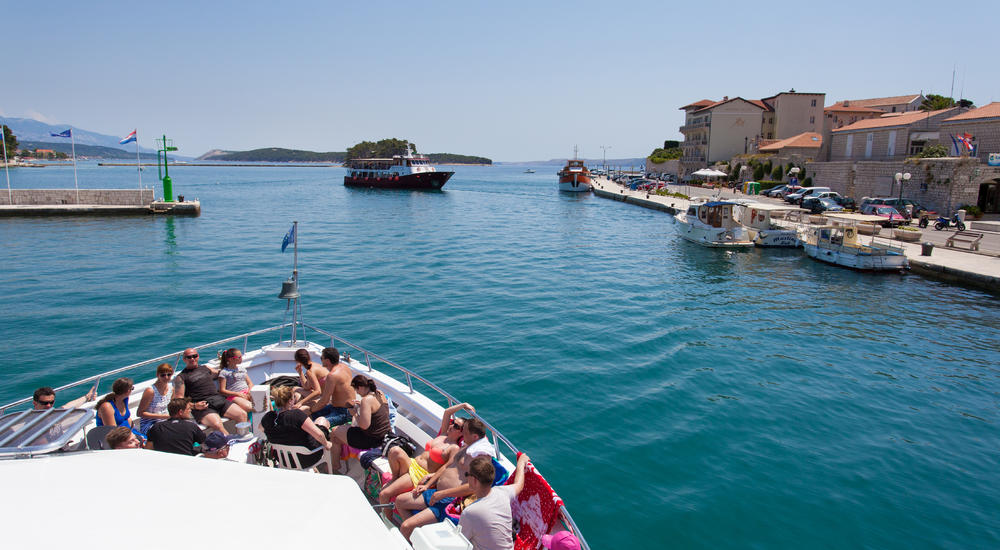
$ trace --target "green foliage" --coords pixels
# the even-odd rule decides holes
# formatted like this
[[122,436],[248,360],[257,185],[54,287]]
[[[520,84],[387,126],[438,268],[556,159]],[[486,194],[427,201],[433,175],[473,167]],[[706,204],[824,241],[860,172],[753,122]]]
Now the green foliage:
[[765,174],[771,174],[772,172],[772,164],[771,160],[767,160],[763,165]]
[[377,142],[363,141],[347,149],[345,160],[351,160],[357,158],[390,158],[395,155],[405,155],[407,152],[407,147],[412,145],[413,152],[416,152],[416,146],[405,140],[401,140],[394,138],[387,138]]
[[682,150],[678,147],[668,149],[660,148],[654,149],[650,156],[648,158],[650,162],[659,164],[670,160],[682,158]]
[[264,148],[248,151],[236,151],[223,154],[213,155],[205,160],[217,161],[242,162],[343,162],[346,153],[340,152],[317,152],[276,148]]
[[955,106],[955,101],[953,98],[935,94],[928,94],[925,99],[921,104],[919,108],[922,111],[932,111],[950,108]]
[[948,149],[946,146],[938,144],[933,144],[925,147],[923,151],[915,155],[918,158],[939,158],[948,156]]
[[806,177],[802,182],[802,186],[805,187],[811,187],[813,183],[812,177]]
[[958,209],[966,210],[967,215],[976,218],[982,217],[983,213],[982,209],[975,205],[966,204],[961,206],[960,205]]
[[753,172],[753,178],[755,181],[759,181],[763,179],[765,173],[765,169],[764,165],[757,164]]
[[18,149],[18,141],[8,126],[4,125],[2,127],[3,135],[3,139],[6,149],[8,161],[10,161]]
[[679,141],[669,140],[665,140],[664,143],[663,149],[671,149],[680,148],[680,143]]
[[492,165],[492,160],[485,157],[464,155],[445,153],[430,153],[425,155],[432,164],[471,164]]
[[690,198],[689,196],[678,192],[672,192],[665,188],[654,191],[655,194],[661,196],[666,196],[684,199],[685,200],[689,200]]
[[772,180],[778,180],[778,181],[782,180],[784,173],[783,167],[779,164],[774,167],[771,173]]

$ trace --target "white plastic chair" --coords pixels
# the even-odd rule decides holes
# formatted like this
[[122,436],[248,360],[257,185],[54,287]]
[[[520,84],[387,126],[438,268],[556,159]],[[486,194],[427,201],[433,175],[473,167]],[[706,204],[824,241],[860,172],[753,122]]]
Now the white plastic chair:
[[317,452],[323,450],[322,459],[309,469],[316,468],[322,464],[326,464],[327,469],[327,473],[333,473],[332,458],[331,453],[321,447],[311,450],[303,446],[294,446],[270,443],[270,447],[277,453],[277,467],[294,470],[304,470],[299,459],[299,455],[309,455]]

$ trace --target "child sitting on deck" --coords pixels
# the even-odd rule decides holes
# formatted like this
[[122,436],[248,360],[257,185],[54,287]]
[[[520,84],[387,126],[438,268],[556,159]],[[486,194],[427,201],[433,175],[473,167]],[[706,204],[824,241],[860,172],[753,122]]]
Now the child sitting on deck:
[[225,396],[227,400],[232,402],[248,412],[252,410],[253,406],[249,396],[250,388],[253,384],[247,373],[246,368],[241,366],[242,354],[237,348],[229,348],[223,352],[220,358],[219,387],[220,393]]

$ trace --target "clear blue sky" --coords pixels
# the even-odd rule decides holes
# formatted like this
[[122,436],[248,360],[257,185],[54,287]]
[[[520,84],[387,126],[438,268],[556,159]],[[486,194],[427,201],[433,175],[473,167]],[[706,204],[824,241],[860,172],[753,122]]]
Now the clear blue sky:
[[771,3],[559,2],[527,2],[141,2],[54,2],[5,5],[0,30],[7,60],[0,75],[0,115],[30,117],[120,136],[138,126],[143,147],[151,147],[153,134],[167,133],[186,155],[197,156],[212,148],[239,150],[273,146],[337,152],[361,140],[394,137],[413,140],[421,151],[482,155],[501,161],[532,160],[570,156],[576,143],[584,157],[601,158],[601,145],[609,145],[608,157],[644,156],[666,139],[680,139],[681,106],[703,98],[718,99],[725,95],[759,99],[781,91],[826,92],[828,105],[838,100],[917,93],[950,93],[953,67],[958,67],[955,89],[979,105],[1000,99],[1000,72],[995,68],[996,4],[980,1],[952,3],[914,1],[809,3],[780,0]]

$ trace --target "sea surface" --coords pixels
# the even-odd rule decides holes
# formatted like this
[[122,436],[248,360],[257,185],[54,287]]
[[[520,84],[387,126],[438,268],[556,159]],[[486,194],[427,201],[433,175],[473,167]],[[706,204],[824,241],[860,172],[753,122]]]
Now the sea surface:
[[[300,223],[298,254],[304,319],[418,372],[474,407],[533,459],[564,500],[593,548],[1000,548],[1000,301],[984,293],[909,275],[860,274],[813,261],[796,250],[756,250],[740,253],[703,248],[680,239],[670,215],[596,197],[557,193],[555,167],[524,175],[522,166],[460,167],[443,192],[394,192],[344,188],[340,167],[175,167],[171,169],[175,192],[202,200],[202,217],[0,219],[0,331],[0,403],[22,398],[41,385],[55,386],[110,369],[282,322],[286,304],[275,296],[292,268],[292,248],[281,254],[280,241],[294,220]],[[136,169],[82,163],[78,171],[81,188],[136,187]],[[11,170],[13,188],[72,187],[72,167]],[[145,169],[143,184],[154,184],[155,171]]]

